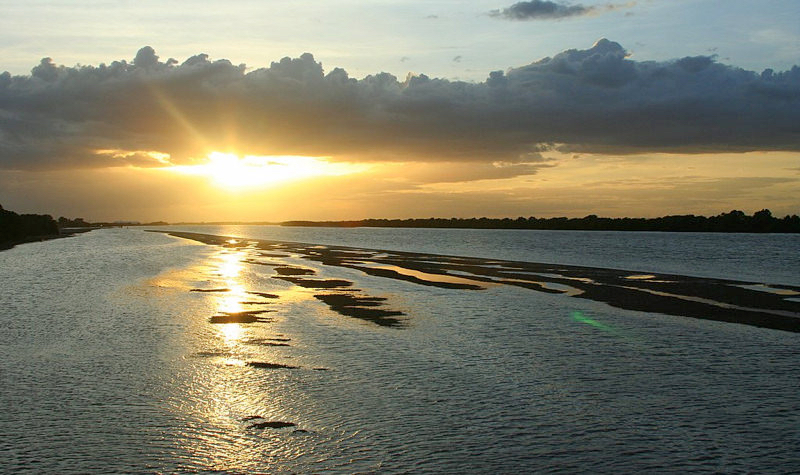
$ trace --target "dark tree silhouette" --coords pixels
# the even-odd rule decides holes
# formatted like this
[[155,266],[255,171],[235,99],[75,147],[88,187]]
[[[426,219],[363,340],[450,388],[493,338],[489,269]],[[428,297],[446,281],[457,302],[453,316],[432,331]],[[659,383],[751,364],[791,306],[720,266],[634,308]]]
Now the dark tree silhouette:
[[60,229],[67,228],[77,228],[90,227],[92,224],[87,222],[82,218],[69,219],[62,216],[58,218],[58,226]]
[[12,211],[5,210],[0,205],[0,249],[7,249],[19,243],[48,238],[60,235],[58,225],[50,215],[25,214],[20,215]]
[[553,218],[519,217],[515,219],[509,218],[424,218],[402,219],[368,219],[357,221],[290,221],[281,223],[286,226],[373,227],[448,228],[507,229],[572,230],[652,231],[689,232],[737,232],[760,233],[800,233],[800,218],[796,215],[788,215],[781,219],[773,217],[769,209],[763,209],[750,216],[739,210],[735,210],[710,217],[691,215],[674,215],[655,218],[605,218],[592,214],[582,218],[557,217]]

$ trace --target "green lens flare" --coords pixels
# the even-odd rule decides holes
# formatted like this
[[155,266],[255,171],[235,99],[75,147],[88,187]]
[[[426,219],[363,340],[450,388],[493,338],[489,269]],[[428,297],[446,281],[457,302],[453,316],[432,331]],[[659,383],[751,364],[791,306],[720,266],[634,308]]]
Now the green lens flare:
[[585,316],[579,311],[574,311],[571,315],[574,320],[578,322],[587,324],[605,332],[611,333],[615,333],[615,330],[611,327],[592,319]]

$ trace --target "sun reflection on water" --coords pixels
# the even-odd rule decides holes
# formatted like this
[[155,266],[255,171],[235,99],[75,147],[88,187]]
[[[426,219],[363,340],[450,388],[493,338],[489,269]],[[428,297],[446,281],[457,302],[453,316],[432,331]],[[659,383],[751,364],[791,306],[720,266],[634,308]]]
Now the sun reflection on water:
[[235,342],[241,340],[244,332],[244,330],[239,323],[229,323],[220,325],[220,330],[226,342],[230,344]]
[[[222,286],[229,290],[216,296],[216,310],[218,314],[229,314],[241,312],[245,310],[242,303],[248,296],[247,289],[241,280],[241,274],[243,269],[242,260],[246,258],[245,251],[238,249],[224,249],[217,257],[218,264],[216,270],[217,275],[222,278]],[[238,323],[226,323],[217,325],[218,329],[228,346],[242,340],[246,330]]]
[[[215,246],[190,268],[174,271],[153,280],[154,286],[175,288],[176,294],[185,293],[185,307],[179,309],[191,323],[185,335],[192,342],[186,347],[187,357],[183,361],[191,370],[173,374],[175,394],[165,398],[172,412],[185,423],[179,434],[173,434],[175,460],[187,471],[218,471],[228,473],[281,472],[283,465],[310,455],[314,448],[309,441],[317,439],[313,428],[295,408],[314,406],[303,390],[303,373],[289,369],[266,369],[250,364],[254,362],[285,364],[300,368],[305,366],[295,358],[295,337],[276,324],[272,314],[287,315],[303,301],[314,300],[314,291],[271,279],[271,267],[249,264],[257,260],[266,262],[257,250],[240,240]],[[236,315],[264,311],[263,323],[215,323],[212,317]],[[292,427],[278,429],[256,427],[253,417],[260,421],[287,421],[297,425],[298,432]],[[262,342],[281,343],[292,341],[285,347]]]
[[220,254],[219,254],[218,258],[221,262],[219,265],[217,270],[220,276],[226,279],[236,280],[241,272],[242,268],[241,260],[244,258],[244,252],[240,250],[235,250],[227,249]]

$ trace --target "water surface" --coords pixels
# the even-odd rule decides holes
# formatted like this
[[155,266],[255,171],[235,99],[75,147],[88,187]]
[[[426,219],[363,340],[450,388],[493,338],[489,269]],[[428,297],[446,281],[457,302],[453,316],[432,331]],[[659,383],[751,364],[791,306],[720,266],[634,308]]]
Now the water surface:
[[[405,313],[405,326],[387,327],[339,314],[313,296],[320,291],[273,278],[277,273],[252,248],[211,246],[136,229],[112,229],[49,242],[28,244],[0,253],[0,304],[5,332],[0,333],[0,396],[7,408],[0,417],[0,462],[7,472],[161,472],[219,470],[235,472],[520,472],[745,471],[792,472],[800,463],[796,448],[800,437],[800,347],[797,334],[733,324],[616,309],[605,304],[508,286],[492,286],[480,291],[439,288],[373,276],[292,256],[276,258],[292,266],[314,269],[314,278],[352,280],[359,291]],[[721,235],[642,235],[615,234],[499,231],[454,233],[450,230],[321,230],[241,227],[210,229],[219,234],[330,244],[620,268],[797,285],[797,237]],[[258,315],[268,321],[249,324],[213,324],[212,316],[255,309],[272,310]],[[254,427],[257,420],[295,423],[280,429]],[[250,364],[260,362],[295,367],[271,369]],[[669,250],[686,249],[682,258]]]

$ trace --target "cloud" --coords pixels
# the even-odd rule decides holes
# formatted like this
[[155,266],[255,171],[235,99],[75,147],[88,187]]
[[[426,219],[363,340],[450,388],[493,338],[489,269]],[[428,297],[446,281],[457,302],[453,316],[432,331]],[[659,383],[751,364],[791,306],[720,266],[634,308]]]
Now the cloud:
[[800,150],[800,66],[784,72],[765,71],[760,74],[717,63],[713,57],[695,56],[665,62],[633,61],[621,45],[604,39],[585,50],[571,49],[519,68],[492,72],[480,84],[410,75],[403,82],[384,72],[357,79],[338,67],[326,72],[311,54],[282,59],[258,70],[199,54],[179,63],[173,60],[162,61],[150,47],[141,48],[132,62],[118,61],[97,66],[62,66],[45,57],[27,77],[0,73],[0,168],[33,169],[132,165],[159,166],[159,162],[192,163],[214,150],[256,155],[312,155],[347,161],[507,162],[524,163],[547,147],[578,153],[717,152],[721,151]]
[[556,2],[545,0],[530,0],[516,3],[507,8],[500,10],[493,10],[489,12],[489,16],[509,20],[542,20],[561,19],[569,17],[584,16],[598,13],[602,11],[608,11],[632,7],[636,2],[631,2],[624,4],[608,4],[597,6],[584,6],[580,4],[574,5],[566,3]]
[[539,170],[558,166],[555,160],[538,157],[531,157],[528,161],[511,163],[503,162],[486,163],[480,162],[446,162],[424,163],[398,163],[384,166],[375,170],[372,176],[402,184],[415,191],[419,186],[432,184],[451,183],[463,183],[484,180],[501,180],[538,174]]
[[502,10],[497,10],[490,12],[490,16],[500,17],[505,19],[514,20],[549,19],[556,19],[574,16],[580,16],[589,14],[593,11],[593,7],[585,7],[581,5],[571,5],[544,0],[534,0],[515,3],[509,7]]

